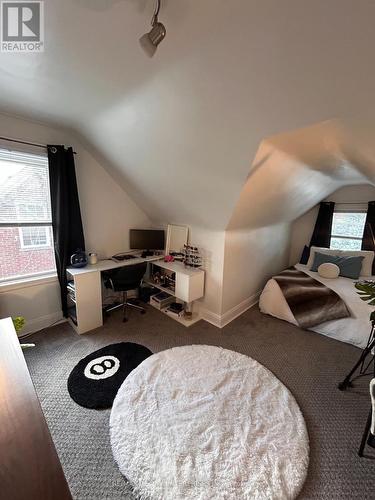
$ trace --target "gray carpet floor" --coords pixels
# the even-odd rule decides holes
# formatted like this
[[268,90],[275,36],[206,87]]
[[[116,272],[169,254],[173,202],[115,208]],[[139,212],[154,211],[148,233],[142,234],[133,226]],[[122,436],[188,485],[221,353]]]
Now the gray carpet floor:
[[303,412],[309,433],[311,450],[308,476],[300,497],[304,499],[375,499],[375,450],[367,449],[365,458],[359,459],[357,452],[370,405],[368,391],[368,377],[357,380],[354,388],[342,393],[335,387],[352,366],[360,351],[352,346],[332,340],[315,333],[303,331],[289,324],[261,314],[256,305],[220,331],[202,320],[188,329],[150,307],[145,316],[133,311],[128,322],[123,324],[119,313],[112,314],[103,327],[85,335],[78,336],[66,322],[38,333],[27,339],[36,343],[36,348],[25,351],[26,359],[74,499],[133,499],[131,488],[119,472],[112,457],[109,440],[109,410],[98,411],[85,409],[74,403],[67,392],[66,383],[70,371],[81,358],[99,348],[114,342],[129,341],[143,344],[155,352],[179,345],[200,344],[218,345],[253,357],[272,371],[293,393]]

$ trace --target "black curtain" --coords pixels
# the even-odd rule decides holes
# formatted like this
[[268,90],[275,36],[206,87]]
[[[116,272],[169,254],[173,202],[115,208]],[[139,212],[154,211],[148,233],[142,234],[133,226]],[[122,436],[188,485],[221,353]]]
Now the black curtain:
[[310,250],[311,246],[325,247],[329,248],[330,244],[333,217],[335,202],[321,202],[320,205],[318,214],[313,233],[310,242],[309,247],[305,246],[301,257],[300,264],[306,264],[308,260],[310,254]]
[[[362,242],[362,250],[366,250],[375,251],[375,237],[374,239],[375,231],[375,201],[370,201],[368,204],[368,209],[365,224]],[[373,276],[375,273],[375,259],[374,259],[372,271]]]
[[65,317],[68,317],[67,304],[67,285],[66,268],[70,263],[70,256],[79,249],[84,250],[85,246],[76,179],[75,171],[74,156],[73,151],[71,147],[67,148],[61,145],[48,145],[49,177],[51,198],[52,220],[55,254],[57,272],[61,290],[61,294],[62,310]]

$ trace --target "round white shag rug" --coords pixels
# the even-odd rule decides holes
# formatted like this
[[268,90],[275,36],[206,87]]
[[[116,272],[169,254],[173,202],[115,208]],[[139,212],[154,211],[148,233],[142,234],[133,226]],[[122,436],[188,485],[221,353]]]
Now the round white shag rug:
[[193,345],[170,349],[151,356],[132,371],[120,388],[114,401],[110,419],[110,433],[113,455],[122,473],[133,486],[135,494],[141,499],[176,500],[293,499],[299,494],[306,477],[309,459],[309,447],[308,436],[303,416],[292,394],[274,375],[255,360],[239,353],[212,346]]

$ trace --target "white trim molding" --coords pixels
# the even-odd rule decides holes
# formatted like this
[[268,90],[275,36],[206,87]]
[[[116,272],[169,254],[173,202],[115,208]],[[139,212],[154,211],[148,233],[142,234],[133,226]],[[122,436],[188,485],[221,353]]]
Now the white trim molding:
[[57,312],[29,320],[27,319],[24,327],[20,333],[19,338],[21,339],[25,336],[39,331],[55,324],[67,321],[63,316],[61,311],[57,311]]
[[200,318],[215,326],[219,328],[221,328],[220,324],[221,318],[222,317],[218,314],[214,313],[207,309],[200,307]]
[[258,302],[260,297],[261,291],[259,291],[247,298],[226,312],[221,316],[221,328],[228,324],[254,305]]
[[207,309],[200,308],[200,312],[201,318],[213,325],[219,328],[222,328],[228,324],[242,314],[247,310],[258,302],[260,297],[261,291],[259,291],[254,294],[221,315],[212,312]]
[[27,277],[23,277],[17,280],[13,280],[5,281],[0,282],[0,293],[5,293],[14,290],[21,289],[33,286],[37,286],[45,284],[54,282],[58,282],[57,274],[55,272],[53,273],[36,276]]

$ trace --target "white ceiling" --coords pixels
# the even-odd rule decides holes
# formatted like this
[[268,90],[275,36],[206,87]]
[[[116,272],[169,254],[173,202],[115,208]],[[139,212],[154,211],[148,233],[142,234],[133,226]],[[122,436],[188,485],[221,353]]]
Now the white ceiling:
[[[156,221],[170,221],[219,228],[227,226],[246,180],[258,146],[262,140],[274,134],[330,119],[366,115],[371,126],[374,106],[375,68],[373,63],[375,46],[375,3],[371,0],[315,0],[204,0],[164,0],[160,18],[167,28],[167,35],[153,59],[146,58],[138,43],[139,37],[148,30],[153,8],[153,0],[46,0],[46,45],[44,54],[0,54],[0,110],[74,128],[96,150],[112,174],[143,209]],[[299,182],[288,189],[295,190],[309,178],[301,173]],[[329,167],[323,162],[320,169],[330,176]]]

